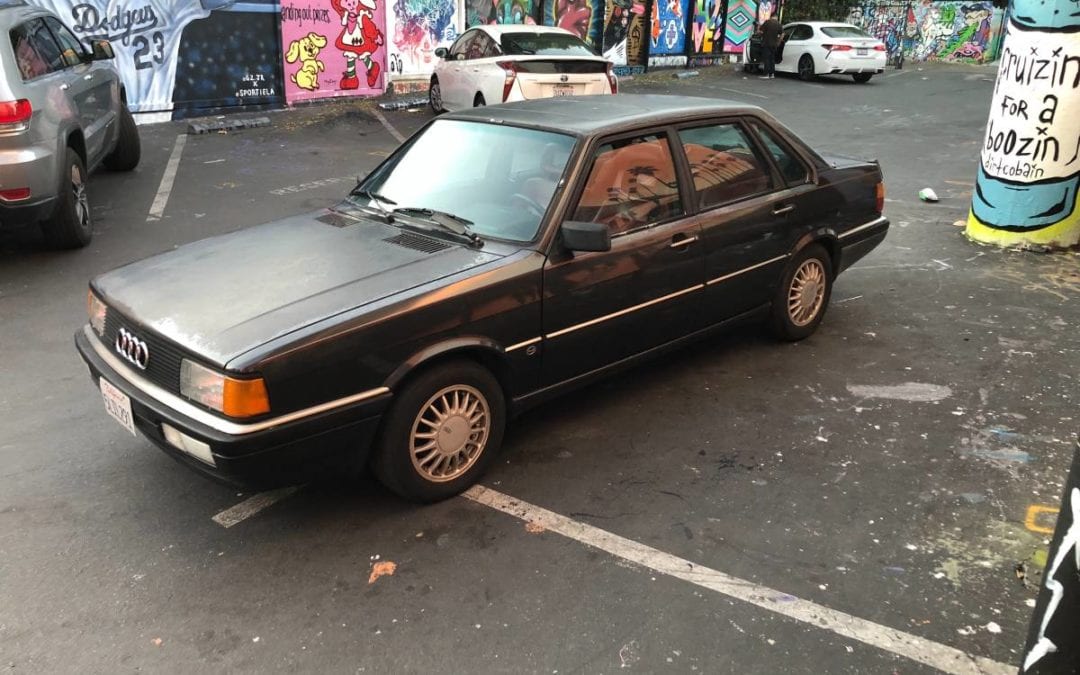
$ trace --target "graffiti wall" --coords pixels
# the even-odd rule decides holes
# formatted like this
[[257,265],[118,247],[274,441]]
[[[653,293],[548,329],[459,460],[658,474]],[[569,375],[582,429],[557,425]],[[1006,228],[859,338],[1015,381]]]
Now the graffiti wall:
[[692,30],[693,50],[694,54],[708,55],[721,53],[723,49],[724,10],[726,5],[726,0],[693,0],[693,12]]
[[1076,0],[1014,0],[1013,14],[1007,28],[982,149],[967,234],[980,241],[1004,245],[1069,247],[1080,244],[1080,207],[1077,194],[1080,187],[1080,75],[1080,17],[1075,12]]
[[854,6],[849,14],[848,21],[863,28],[884,42],[893,62],[902,53],[905,58],[917,61],[954,61],[982,63],[994,60],[1001,37],[1000,33],[1004,18],[1003,10],[995,8],[989,0],[931,2],[927,0],[915,2],[891,2],[870,1]]
[[535,25],[537,21],[540,0],[465,0],[465,27],[480,25],[505,24],[522,24]]
[[449,46],[458,35],[459,14],[455,0],[391,0],[387,17],[387,33],[391,36],[389,42],[388,69],[390,76],[427,76],[433,71],[436,61],[434,50],[440,46]]
[[[275,58],[266,58],[276,51],[276,1],[257,0],[238,3],[231,0],[30,0],[31,4],[52,10],[71,28],[80,40],[107,39],[111,41],[130,106],[134,112],[157,112],[179,110],[206,105],[280,101]],[[186,59],[208,59],[215,67],[193,78],[189,70],[182,83],[178,83],[177,73],[184,45]],[[232,46],[226,59],[220,49],[221,41],[214,41],[215,34],[224,31],[231,33],[227,42]],[[267,36],[274,44],[267,55]]]
[[742,53],[754,31],[758,8],[757,0],[727,0],[726,23],[724,35],[724,52],[729,53]]
[[589,44],[600,45],[603,39],[604,21],[604,0],[546,0],[544,16],[545,25],[557,26],[576,34]]
[[285,94],[288,102],[343,96],[381,94],[385,88],[387,43],[385,23],[385,0],[323,0],[319,2],[284,2],[281,8],[281,39]]
[[645,6],[643,0],[609,0],[606,7],[602,47],[604,56],[617,66],[637,65],[642,63],[644,43],[644,24]]
[[[688,9],[689,0],[654,0],[650,26],[650,56],[655,57],[662,57],[685,54],[686,38],[686,13]],[[654,61],[650,58],[650,65],[661,65],[663,61]]]

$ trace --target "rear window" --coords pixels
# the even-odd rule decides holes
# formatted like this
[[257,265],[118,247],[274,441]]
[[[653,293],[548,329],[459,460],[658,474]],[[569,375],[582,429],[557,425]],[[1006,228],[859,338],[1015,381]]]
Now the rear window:
[[572,56],[597,56],[589,46],[576,36],[558,33],[538,33],[517,32],[501,35],[501,46],[504,54],[513,55]]
[[834,38],[871,38],[873,37],[861,29],[854,26],[833,26],[831,27],[824,27],[820,29],[826,36]]

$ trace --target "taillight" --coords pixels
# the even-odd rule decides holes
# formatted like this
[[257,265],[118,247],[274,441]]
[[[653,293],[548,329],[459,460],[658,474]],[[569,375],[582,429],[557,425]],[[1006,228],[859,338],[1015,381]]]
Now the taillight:
[[515,63],[508,61],[500,61],[495,64],[503,69],[505,76],[502,100],[503,102],[507,101],[517,76],[517,69]]
[[844,51],[848,51],[852,50],[852,46],[845,44],[825,44],[822,46],[830,52],[837,51],[839,52]]
[[33,112],[31,102],[26,99],[20,99],[15,101],[0,102],[0,130],[7,131],[21,131],[27,129]]
[[31,198],[31,189],[27,186],[18,188],[0,189],[0,201],[8,202],[22,201]]
[[883,182],[879,182],[876,186],[876,210],[879,214],[883,212],[885,200],[885,186]]
[[873,47],[874,51],[884,52],[887,50],[886,46],[883,44],[878,44]]
[[608,62],[606,65],[606,73],[609,81],[612,94],[618,94],[618,79],[614,71],[614,64]]

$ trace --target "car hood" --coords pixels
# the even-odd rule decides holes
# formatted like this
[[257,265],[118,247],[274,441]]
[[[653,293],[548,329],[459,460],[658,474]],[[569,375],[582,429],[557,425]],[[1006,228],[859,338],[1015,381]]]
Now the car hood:
[[501,256],[448,241],[408,234],[424,251],[393,241],[405,231],[391,225],[352,218],[326,210],[274,222],[199,241],[125,266],[97,277],[92,285],[106,303],[137,324],[147,328],[218,365],[225,366],[231,359],[271,340],[328,317],[496,260]]

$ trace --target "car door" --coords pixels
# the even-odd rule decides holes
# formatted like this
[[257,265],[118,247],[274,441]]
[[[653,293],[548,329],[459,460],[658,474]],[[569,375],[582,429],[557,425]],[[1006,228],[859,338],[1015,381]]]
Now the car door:
[[566,219],[607,224],[611,235],[611,249],[604,252],[568,253],[556,245],[544,269],[544,336],[543,365],[545,385],[557,383],[611,364],[693,332],[702,325],[700,303],[704,272],[699,226],[687,217],[685,178],[672,151],[673,139],[669,130],[652,130],[605,139],[594,146],[585,179],[576,191]]
[[750,128],[737,118],[681,126],[678,130],[679,144],[693,177],[692,205],[697,214],[694,220],[701,229],[706,279],[703,311],[709,323],[717,323],[753,309],[771,300],[776,277],[793,245],[794,228],[789,225],[795,209],[787,198],[786,187],[764,152],[754,140]]
[[[467,106],[462,102],[464,98],[463,92],[465,87],[463,71],[466,51],[479,33],[475,28],[462,34],[452,45],[447,56],[445,65],[440,71],[440,83],[444,106],[449,110],[457,110]],[[471,106],[471,100],[468,105]]]
[[94,61],[91,54],[66,26],[54,17],[44,17],[45,22],[59,46],[67,74],[65,79],[70,85],[69,93],[73,90],[86,142],[88,167],[97,164],[105,153],[111,149],[111,138],[116,120],[116,111],[113,103],[114,89],[118,86],[116,74],[108,64]]
[[498,78],[500,85],[506,78],[494,64],[495,60],[494,56],[499,50],[494,41],[485,31],[477,29],[475,37],[467,46],[461,72],[463,86],[461,90],[463,107],[472,107],[476,104],[478,97],[483,97],[483,105],[502,103],[501,86],[496,90],[491,86],[493,82],[492,71],[497,70],[501,73]]
[[803,24],[795,24],[784,28],[777,61],[777,69],[786,72],[797,72],[799,59],[806,52],[808,40],[812,37],[812,30],[810,26]]

